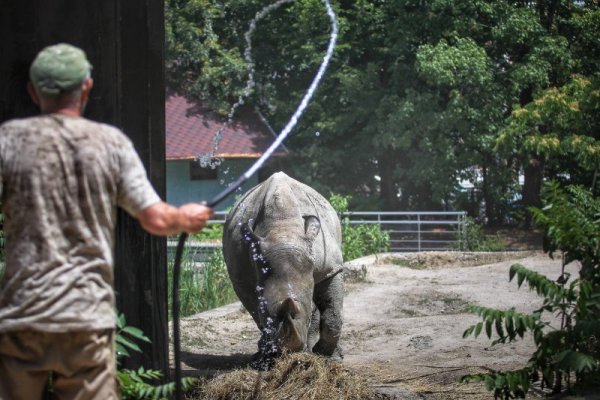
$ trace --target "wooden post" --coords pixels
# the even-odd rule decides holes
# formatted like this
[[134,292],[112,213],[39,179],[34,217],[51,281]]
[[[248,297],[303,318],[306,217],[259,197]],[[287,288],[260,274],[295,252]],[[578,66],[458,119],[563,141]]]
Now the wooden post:
[[[86,113],[88,118],[118,126],[131,138],[147,169],[150,179],[163,199],[165,194],[164,69],[164,0],[96,0],[92,1],[70,0],[1,0],[0,5],[0,121],[36,114],[37,110],[28,98],[25,88],[28,77],[28,68],[36,53],[44,46],[61,42],[71,43],[84,49],[94,67],[93,74],[95,84]],[[116,237],[116,251],[115,284],[119,312],[125,312],[128,324],[140,328],[152,341],[152,345],[142,345],[143,352],[123,361],[125,366],[142,365],[168,373],[167,277],[166,268],[166,239],[150,236],[142,231],[138,222],[120,211]]]

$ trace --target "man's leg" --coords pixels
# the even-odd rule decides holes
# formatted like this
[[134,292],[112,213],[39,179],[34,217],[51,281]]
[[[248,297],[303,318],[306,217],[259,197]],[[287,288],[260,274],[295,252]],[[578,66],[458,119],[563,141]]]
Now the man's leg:
[[45,333],[28,332],[13,332],[0,334],[0,400],[34,400],[41,399],[47,383],[49,374],[45,364],[47,360],[45,345]]
[[115,337],[114,331],[105,331],[101,332],[82,332],[62,334],[62,340],[58,339],[56,343],[60,356],[56,359],[62,361],[62,364],[56,365],[54,369],[53,390],[56,397],[61,400],[115,400],[119,399],[116,382]]

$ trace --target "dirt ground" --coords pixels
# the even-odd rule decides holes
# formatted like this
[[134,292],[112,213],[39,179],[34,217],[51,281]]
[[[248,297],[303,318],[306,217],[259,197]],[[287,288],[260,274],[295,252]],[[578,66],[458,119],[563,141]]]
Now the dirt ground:
[[[344,366],[368,379],[372,386],[391,399],[490,399],[494,397],[479,384],[460,384],[461,375],[494,369],[501,370],[523,367],[534,348],[530,336],[518,343],[492,346],[484,333],[478,338],[461,338],[465,329],[479,321],[478,317],[463,311],[470,304],[499,308],[514,307],[521,311],[532,311],[541,304],[540,298],[525,287],[518,289],[516,282],[508,282],[508,269],[517,262],[554,279],[560,274],[561,260],[552,260],[542,252],[524,251],[522,252],[482,253],[440,252],[382,254],[363,258],[347,263],[347,278],[344,308],[344,327],[341,343],[344,350]],[[241,307],[240,302],[184,319],[181,323],[183,368],[187,375],[210,377],[247,366],[256,349],[259,332],[249,315]]]

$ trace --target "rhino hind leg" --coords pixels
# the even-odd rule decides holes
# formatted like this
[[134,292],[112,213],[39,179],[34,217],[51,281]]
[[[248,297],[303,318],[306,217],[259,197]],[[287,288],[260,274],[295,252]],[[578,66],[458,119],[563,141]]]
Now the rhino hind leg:
[[319,329],[319,338],[312,348],[312,352],[321,355],[327,356],[334,360],[340,360],[344,357],[339,342],[341,336],[343,321],[343,275],[339,273],[315,285],[314,300],[319,312],[320,316],[318,325]]

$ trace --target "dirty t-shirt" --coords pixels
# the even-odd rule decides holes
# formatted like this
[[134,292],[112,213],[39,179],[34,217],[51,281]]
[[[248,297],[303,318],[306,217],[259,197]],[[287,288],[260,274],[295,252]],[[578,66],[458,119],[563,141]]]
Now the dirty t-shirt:
[[61,116],[54,114],[7,122],[0,126],[0,192],[4,219],[6,270],[0,281],[0,331],[33,330],[56,332],[99,330],[115,327],[115,302],[113,289],[113,247],[117,205],[132,215],[160,200],[149,182],[142,164],[129,139],[118,129],[81,118]]

